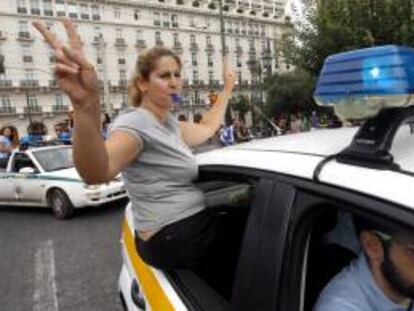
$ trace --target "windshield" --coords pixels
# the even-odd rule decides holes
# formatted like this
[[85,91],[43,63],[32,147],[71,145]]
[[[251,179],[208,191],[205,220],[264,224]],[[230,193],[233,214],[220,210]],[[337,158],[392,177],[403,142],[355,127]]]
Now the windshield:
[[33,151],[34,156],[40,164],[43,169],[47,172],[58,170],[71,168],[74,167],[73,160],[72,151],[72,147],[66,147],[62,148],[49,149],[45,150]]

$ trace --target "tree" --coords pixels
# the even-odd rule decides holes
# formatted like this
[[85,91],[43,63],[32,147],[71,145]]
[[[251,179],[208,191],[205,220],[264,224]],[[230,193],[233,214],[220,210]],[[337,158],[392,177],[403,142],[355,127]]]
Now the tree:
[[237,112],[240,119],[244,121],[245,121],[245,116],[248,112],[250,109],[250,103],[248,98],[244,95],[240,95],[233,99],[231,101],[231,106],[233,110]]
[[271,117],[280,113],[293,113],[299,110],[303,112],[309,112],[315,109],[316,105],[313,100],[313,96],[314,80],[312,76],[303,70],[296,70],[296,71],[275,75],[268,79],[265,86],[267,93],[267,100],[265,106],[266,114]]
[[290,63],[309,72],[314,76],[318,75],[326,57],[332,54],[376,45],[393,44],[406,45],[410,46],[414,45],[414,38],[412,31],[414,16],[414,0],[337,0],[335,1],[320,1],[317,7],[308,11],[308,24],[302,24],[302,28],[295,32],[295,40],[284,40],[285,50],[289,49],[291,53],[284,53]]

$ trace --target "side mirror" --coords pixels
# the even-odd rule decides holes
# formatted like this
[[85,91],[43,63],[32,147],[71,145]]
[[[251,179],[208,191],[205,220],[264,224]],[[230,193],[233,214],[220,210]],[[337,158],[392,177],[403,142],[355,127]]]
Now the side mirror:
[[20,169],[19,172],[20,173],[27,174],[31,174],[35,173],[35,169],[31,167],[24,167]]

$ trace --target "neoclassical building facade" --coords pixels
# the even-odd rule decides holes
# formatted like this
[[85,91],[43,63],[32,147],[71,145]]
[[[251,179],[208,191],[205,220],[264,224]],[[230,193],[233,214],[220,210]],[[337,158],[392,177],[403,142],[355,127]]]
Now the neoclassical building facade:
[[[41,19],[64,41],[65,33],[59,19],[66,16],[74,20],[83,42],[86,55],[95,64],[102,86],[102,110],[114,116],[127,105],[127,82],[135,65],[138,54],[146,48],[159,45],[171,48],[182,58],[184,83],[183,101],[174,111],[178,114],[184,114],[189,118],[209,107],[208,94],[213,90],[220,90],[222,83],[222,34],[218,0],[7,0],[0,2],[0,54],[4,56],[5,73],[0,73],[0,125],[15,124],[23,131],[30,120],[41,120],[50,125],[65,118],[70,107],[69,101],[58,89],[52,73],[55,61],[52,51],[31,25],[33,20]],[[225,47],[238,78],[235,93],[242,93],[257,101],[257,87],[267,75],[291,69],[279,51],[280,40],[284,33],[291,30],[292,26],[285,12],[286,0],[222,0]]]

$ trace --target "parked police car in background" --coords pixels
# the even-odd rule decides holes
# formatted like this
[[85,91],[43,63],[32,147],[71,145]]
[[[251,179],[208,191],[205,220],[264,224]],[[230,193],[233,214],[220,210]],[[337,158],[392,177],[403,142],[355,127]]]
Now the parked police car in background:
[[87,185],[82,180],[74,167],[72,155],[72,147],[60,145],[56,146],[35,147],[24,150],[16,150],[12,152],[5,169],[0,170],[0,204],[10,206],[32,206],[51,207],[55,216],[59,219],[64,219],[68,218],[72,215],[75,208],[79,208],[87,206],[96,206],[119,199],[126,197],[126,191],[119,177],[109,183],[100,185]]
[[[403,227],[413,230],[414,220],[414,137],[413,133],[414,107],[405,105],[412,102],[410,96],[414,89],[414,77],[412,69],[414,62],[414,50],[392,46],[384,46],[335,55],[327,59],[314,95],[319,104],[339,104],[339,113],[353,119],[361,115],[369,119],[359,128],[328,129],[255,141],[196,155],[200,166],[199,186],[205,192],[207,208],[218,217],[228,217],[236,233],[222,250],[217,262],[211,262],[211,272],[219,282],[209,283],[200,276],[189,270],[162,271],[146,265],[136,252],[131,207],[126,208],[122,237],[123,266],[119,278],[119,290],[124,307],[128,310],[273,310],[297,311],[311,310],[321,290],[328,281],[357,254],[339,240],[325,238],[340,224],[340,215],[363,218],[392,227]],[[345,240],[359,242],[355,236],[345,236]],[[345,234],[356,233],[344,230]]]

